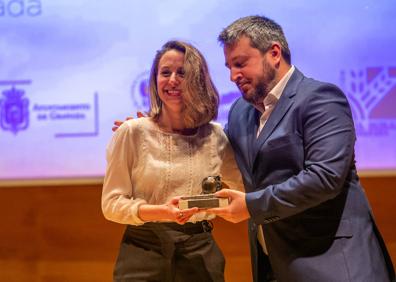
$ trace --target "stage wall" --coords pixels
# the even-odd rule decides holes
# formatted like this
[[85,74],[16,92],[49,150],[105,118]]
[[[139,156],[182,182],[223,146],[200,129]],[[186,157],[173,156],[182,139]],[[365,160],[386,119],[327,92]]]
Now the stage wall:
[[[101,214],[100,205],[101,186],[24,187],[0,189],[0,219],[1,223],[0,242],[0,281],[15,282],[27,281],[32,282],[72,281],[81,282],[102,282],[111,281],[112,270],[124,227],[122,225],[106,221]],[[226,257],[226,282],[232,282],[251,281],[250,262],[248,247],[246,222],[235,225],[216,218],[214,233],[217,240]],[[394,200],[396,196],[396,177],[371,177],[361,179],[364,185],[376,219],[394,263],[396,262],[396,214]]]

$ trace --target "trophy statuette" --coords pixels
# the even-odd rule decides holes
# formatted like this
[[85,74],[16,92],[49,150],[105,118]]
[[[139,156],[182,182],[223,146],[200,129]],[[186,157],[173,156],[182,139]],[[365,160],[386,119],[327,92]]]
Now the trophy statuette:
[[220,198],[215,196],[214,193],[222,189],[222,184],[220,176],[209,176],[204,178],[202,182],[202,194],[200,195],[181,197],[179,201],[179,209],[186,209],[196,207],[203,209],[219,207],[223,207],[228,205],[228,198]]

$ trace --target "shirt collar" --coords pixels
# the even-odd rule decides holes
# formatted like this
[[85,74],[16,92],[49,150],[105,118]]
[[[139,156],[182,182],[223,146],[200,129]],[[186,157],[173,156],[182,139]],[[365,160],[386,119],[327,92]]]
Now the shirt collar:
[[290,69],[288,71],[281,79],[273,88],[268,94],[266,98],[263,100],[264,108],[268,107],[268,105],[273,102],[268,101],[274,98],[269,96],[271,95],[274,96],[276,99],[277,101],[280,98],[285,88],[287,83],[292,75],[295,69],[294,65],[292,65]]

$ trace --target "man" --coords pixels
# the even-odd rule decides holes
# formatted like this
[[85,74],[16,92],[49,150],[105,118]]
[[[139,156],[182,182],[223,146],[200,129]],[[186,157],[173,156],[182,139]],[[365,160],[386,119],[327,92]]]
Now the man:
[[307,78],[298,69],[291,65],[291,57],[287,42],[281,27],[270,19],[258,15],[239,19],[223,30],[219,36],[219,41],[223,44],[226,64],[230,71],[230,78],[239,87],[243,97],[237,100],[230,109],[226,131],[234,149],[239,167],[243,175],[246,193],[224,189],[216,194],[221,197],[230,197],[230,206],[208,210],[232,222],[238,222],[249,219],[249,233],[254,281],[276,281],[280,282],[299,281],[393,281],[395,277],[392,263],[374,221],[369,205],[357,176],[354,158],[355,133],[350,108],[344,94],[336,86]]

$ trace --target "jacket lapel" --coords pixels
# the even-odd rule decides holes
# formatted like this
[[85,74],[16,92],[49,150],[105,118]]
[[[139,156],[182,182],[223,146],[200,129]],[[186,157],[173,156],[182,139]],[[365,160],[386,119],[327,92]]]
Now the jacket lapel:
[[297,91],[297,88],[300,82],[303,78],[303,74],[296,68],[294,72],[288,82],[280,98],[268,119],[257,140],[254,147],[254,156],[253,160],[254,160],[259,150],[275,129],[282,120],[282,119],[291,107],[294,102],[294,97]]

